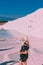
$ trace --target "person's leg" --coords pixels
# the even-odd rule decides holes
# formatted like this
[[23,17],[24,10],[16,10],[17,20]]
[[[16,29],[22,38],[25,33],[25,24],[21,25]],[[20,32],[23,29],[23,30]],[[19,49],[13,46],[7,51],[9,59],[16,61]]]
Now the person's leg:
[[19,61],[19,65],[23,65],[22,61]]
[[27,65],[27,61],[21,63],[24,65]]
[[27,65],[27,59],[25,62],[25,65]]

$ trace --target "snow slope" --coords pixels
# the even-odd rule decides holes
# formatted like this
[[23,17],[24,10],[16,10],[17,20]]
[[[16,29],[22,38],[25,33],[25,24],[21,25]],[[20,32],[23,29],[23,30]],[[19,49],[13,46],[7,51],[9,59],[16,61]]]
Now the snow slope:
[[[0,29],[10,30],[11,33],[14,34],[15,29],[16,31],[28,36],[30,44],[30,50],[28,62],[28,65],[42,65],[43,63],[43,8],[36,10],[35,12],[24,17],[11,21],[2,26],[0,26]],[[20,65],[18,63],[14,65]]]
[[37,37],[43,38],[43,8],[36,10],[35,12],[24,17],[11,21],[10,22],[8,21],[9,22],[4,25],[0,27],[1,28],[9,30],[16,30],[22,33],[27,35],[31,35]]

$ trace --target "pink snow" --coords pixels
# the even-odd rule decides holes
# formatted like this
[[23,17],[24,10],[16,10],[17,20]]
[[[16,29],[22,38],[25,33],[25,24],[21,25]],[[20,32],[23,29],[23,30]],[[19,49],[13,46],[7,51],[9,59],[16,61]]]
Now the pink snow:
[[[7,29],[5,30],[10,30],[13,35],[14,35],[14,31],[16,30],[16,31],[21,33],[25,35],[29,38],[30,46],[29,54],[28,63],[27,65],[42,65],[43,63],[43,8],[42,8],[40,9],[39,9],[33,13],[26,16],[18,19],[16,20],[10,21],[4,25],[2,26],[0,26],[0,28]],[[19,65],[19,63],[15,64],[13,65]],[[13,31],[13,32],[12,33],[12,31]],[[16,50],[17,52],[17,49]]]

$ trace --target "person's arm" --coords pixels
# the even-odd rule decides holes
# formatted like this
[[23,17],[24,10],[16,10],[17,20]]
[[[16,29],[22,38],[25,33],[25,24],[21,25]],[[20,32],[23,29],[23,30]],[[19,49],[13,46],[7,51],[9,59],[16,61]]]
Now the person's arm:
[[25,52],[20,52],[20,54],[27,54],[28,53],[27,49]]

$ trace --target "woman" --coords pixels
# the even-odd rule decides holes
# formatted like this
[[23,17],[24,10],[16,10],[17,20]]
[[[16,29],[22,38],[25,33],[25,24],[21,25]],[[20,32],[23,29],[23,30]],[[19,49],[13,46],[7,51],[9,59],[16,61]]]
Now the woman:
[[29,42],[27,41],[26,40],[21,48],[20,53],[20,65],[27,65],[28,53],[29,46]]

